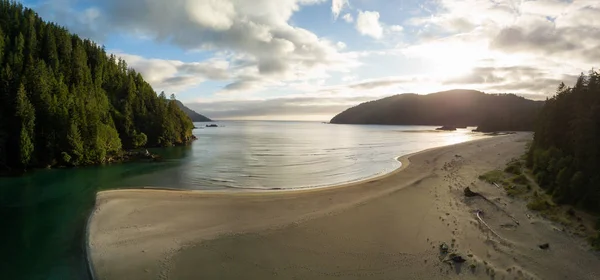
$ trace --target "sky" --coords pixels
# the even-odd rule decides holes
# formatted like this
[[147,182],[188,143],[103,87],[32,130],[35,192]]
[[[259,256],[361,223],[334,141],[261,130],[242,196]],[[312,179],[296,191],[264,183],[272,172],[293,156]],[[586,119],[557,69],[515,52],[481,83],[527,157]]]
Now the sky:
[[178,99],[192,109],[213,119],[327,120],[347,108],[363,102],[399,93],[427,93],[458,88],[473,89],[491,93],[515,93],[528,98],[542,100],[554,94],[559,83],[574,84],[579,74],[600,65],[600,0],[22,0],[23,4],[34,9],[44,19],[65,26],[71,31],[104,45],[107,51],[125,59],[129,66],[141,73],[157,92],[175,93]]

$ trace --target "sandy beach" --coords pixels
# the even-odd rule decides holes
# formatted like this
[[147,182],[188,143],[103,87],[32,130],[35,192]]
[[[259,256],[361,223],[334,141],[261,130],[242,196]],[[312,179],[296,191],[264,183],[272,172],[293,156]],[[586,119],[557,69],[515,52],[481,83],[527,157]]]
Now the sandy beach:
[[[600,258],[588,249],[585,240],[570,235],[526,208],[525,202],[507,197],[503,190],[477,179],[479,175],[494,169],[503,168],[508,161],[522,155],[532,134],[521,133],[505,136],[499,136],[425,151],[401,158],[402,168],[386,175],[363,182],[315,190],[252,192],[205,192],[150,190],[119,190],[99,192],[89,227],[89,250],[97,279],[415,279],[600,279]],[[467,260],[460,265],[442,261],[438,246],[443,242]],[[466,198],[463,193],[465,186],[481,193],[501,207],[503,212],[478,197]],[[483,219],[492,231],[483,225],[476,215],[476,210],[483,210]],[[537,248],[542,242],[551,244],[548,250]],[[519,220],[518,225],[507,213]]]

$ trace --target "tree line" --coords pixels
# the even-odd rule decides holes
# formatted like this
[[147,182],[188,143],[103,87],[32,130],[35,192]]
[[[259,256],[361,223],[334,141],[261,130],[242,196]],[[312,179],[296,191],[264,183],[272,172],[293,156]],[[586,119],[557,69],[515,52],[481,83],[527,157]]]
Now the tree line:
[[532,131],[535,117],[543,102],[529,100],[513,94],[487,94],[473,90],[451,90],[424,95],[412,94],[400,94],[378,100],[367,102],[351,108],[337,115],[332,119],[330,123],[349,124],[375,124],[398,125],[445,125],[454,127],[477,126],[479,131],[487,132],[496,131]]
[[163,92],[159,96],[139,73],[129,67],[125,61],[113,55],[108,55],[103,47],[87,39],[82,39],[61,26],[43,21],[33,10],[8,0],[0,0],[0,170],[23,169],[31,167],[72,166],[103,163],[124,149],[153,146],[167,146],[188,143],[192,138],[193,123],[178,107],[176,102],[170,102]]
[[546,100],[545,105],[539,114],[536,122],[535,135],[527,157],[527,163],[532,169],[536,179],[540,186],[550,193],[557,203],[574,205],[589,211],[600,212],[600,74],[592,69],[587,75],[581,74],[574,86],[569,87],[562,83],[558,86],[556,95]]

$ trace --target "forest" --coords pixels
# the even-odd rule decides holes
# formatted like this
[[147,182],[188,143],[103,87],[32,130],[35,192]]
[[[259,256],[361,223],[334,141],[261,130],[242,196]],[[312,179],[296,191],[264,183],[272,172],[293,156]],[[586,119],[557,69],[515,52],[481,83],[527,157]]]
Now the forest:
[[581,74],[574,86],[569,87],[562,83],[558,86],[556,95],[546,101],[544,106],[537,118],[534,139],[527,156],[527,162],[535,175],[536,181],[550,194],[557,203],[574,205],[586,210],[600,213],[600,76],[597,71],[591,70],[588,75]]
[[123,150],[145,147],[180,145],[192,140],[193,123],[177,105],[166,97],[164,92],[158,95],[139,73],[129,67],[125,61],[107,52],[103,47],[87,39],[83,39],[64,28],[44,21],[32,10],[12,1],[0,0],[0,171],[38,167],[71,166],[98,164],[108,161]]
[[332,119],[330,123],[351,124],[375,124],[398,125],[440,125],[456,127],[477,126],[479,131],[486,132],[509,130],[516,131],[532,131],[536,114],[542,106],[543,102],[530,100],[511,94],[487,94],[473,90],[451,90],[424,95],[412,94],[400,94],[377,100],[364,103],[349,109],[337,115]]

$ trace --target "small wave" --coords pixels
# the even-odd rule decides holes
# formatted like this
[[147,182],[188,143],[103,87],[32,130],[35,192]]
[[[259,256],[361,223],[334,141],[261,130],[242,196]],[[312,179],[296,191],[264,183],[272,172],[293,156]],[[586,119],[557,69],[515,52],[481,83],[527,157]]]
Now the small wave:
[[245,187],[234,185],[227,185],[223,187],[234,189],[245,190],[269,190],[284,189],[282,188],[277,188],[259,187],[251,187],[243,186]]
[[234,180],[218,178],[207,178],[208,181],[222,183],[235,183],[236,181]]
[[256,156],[260,157],[265,156],[286,156],[286,154],[282,154],[270,153],[254,153],[250,155],[252,156]]

